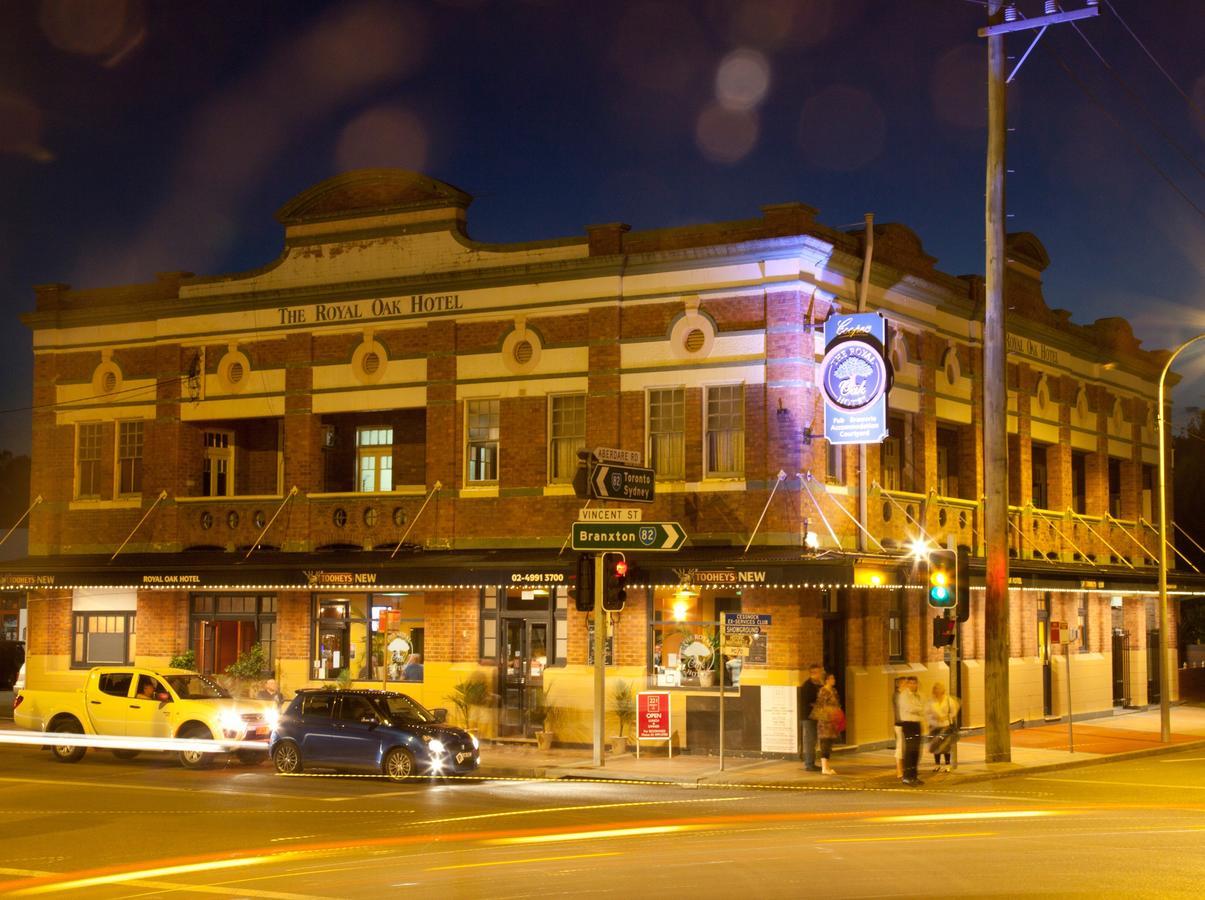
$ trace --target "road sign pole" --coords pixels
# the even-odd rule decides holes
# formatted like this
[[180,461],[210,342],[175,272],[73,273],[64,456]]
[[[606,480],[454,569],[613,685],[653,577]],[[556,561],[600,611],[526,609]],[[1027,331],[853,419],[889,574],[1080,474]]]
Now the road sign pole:
[[605,694],[605,670],[606,620],[602,602],[604,587],[604,554],[598,552],[594,557],[595,574],[594,585],[594,731],[593,764],[598,767],[604,766]]
[[718,670],[720,691],[719,708],[719,770],[724,772],[724,741],[725,721],[723,648],[725,644],[725,632],[724,615],[721,613],[719,625],[719,642],[717,655],[718,659],[713,660],[713,664]]

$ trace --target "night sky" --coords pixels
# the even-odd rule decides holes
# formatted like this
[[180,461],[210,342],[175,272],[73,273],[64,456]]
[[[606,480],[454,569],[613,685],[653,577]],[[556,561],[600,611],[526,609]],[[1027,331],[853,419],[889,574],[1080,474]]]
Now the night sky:
[[[585,224],[623,220],[637,229],[758,216],[761,205],[797,200],[816,206],[828,226],[859,226],[865,212],[912,227],[946,273],[982,272],[985,91],[984,5],[973,0],[716,0],[647,2],[527,0],[144,2],[133,0],[29,0],[4,4],[0,46],[0,350],[6,361],[0,392],[0,448],[29,451],[30,334],[16,317],[33,307],[32,285],[59,280],[80,288],[152,280],[158,271],[231,272],[262,265],[279,255],[283,234],[272,213],[306,187],[346,169],[384,165],[419,170],[474,194],[468,229],[475,239],[505,242],[584,234]],[[1103,316],[1127,316],[1147,348],[1170,347],[1205,329],[1205,0],[1101,0],[1101,18],[1050,29],[1010,89],[1008,230],[1036,232],[1053,258],[1045,279],[1047,301],[1085,323]],[[1177,368],[1193,378],[1177,394],[1177,410],[1205,403],[1205,347]],[[1007,51],[1019,57],[1030,39],[1010,36]],[[1041,14],[1042,0],[1019,0],[1022,14]]]

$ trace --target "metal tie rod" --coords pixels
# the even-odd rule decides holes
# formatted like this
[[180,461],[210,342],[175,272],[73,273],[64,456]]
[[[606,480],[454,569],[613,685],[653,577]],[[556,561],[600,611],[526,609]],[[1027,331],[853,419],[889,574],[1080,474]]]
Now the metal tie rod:
[[1040,554],[1042,554],[1041,548],[1036,545],[1033,541],[1026,536],[1023,529],[1019,527],[1010,515],[1006,518],[1009,524],[1019,535],[1023,543],[1029,543],[1032,548]]
[[[886,554],[887,552],[886,548],[839,502],[825,489],[825,494],[844,515],[866,536],[877,545],[882,552]],[[808,479],[812,478],[810,471],[808,471]]]
[[408,527],[391,553],[389,558],[393,559],[411,532],[432,498],[442,487],[442,483],[437,480],[434,484],[432,489],[427,496],[418,512],[411,521]]
[[1106,514],[1106,519],[1119,528],[1123,534],[1133,543],[1143,551],[1144,556],[1149,555],[1152,551],[1127,531],[1125,527],[1121,522],[1110,515]]
[[834,530],[816,500],[808,484],[813,479],[809,470],[807,473],[796,473],[796,477],[800,480],[813,505],[833,540],[836,547],[839,551],[841,547],[840,542]]
[[877,488],[882,496],[883,496],[904,515],[906,519],[916,526],[920,531],[922,536],[925,540],[937,544],[936,540],[927,532],[923,525],[907,512],[907,509],[894,499],[888,491],[876,480],[872,482],[872,487]]
[[299,491],[298,487],[294,485],[274,513],[272,517],[266,524],[253,544],[244,557],[244,560],[248,559],[253,552],[259,547],[263,539],[276,520],[283,508]]
[[[1164,538],[1164,543],[1169,547],[1194,570],[1194,572],[1200,573],[1200,569],[1168,540]],[[1151,523],[1140,517],[1139,522],[1148,528],[1158,536],[1160,532]]]
[[1084,561],[1086,561],[1095,568],[1099,566],[1085,554],[1082,549],[1056,525],[1054,519],[1047,519],[1048,522],[1063,539],[1069,544],[1075,552],[1079,554]]
[[1106,539],[1092,527],[1090,523],[1081,515],[1070,508],[1068,510],[1072,516],[1085,524],[1089,531],[1106,545],[1112,553],[1122,560],[1129,568],[1134,569],[1134,565]]

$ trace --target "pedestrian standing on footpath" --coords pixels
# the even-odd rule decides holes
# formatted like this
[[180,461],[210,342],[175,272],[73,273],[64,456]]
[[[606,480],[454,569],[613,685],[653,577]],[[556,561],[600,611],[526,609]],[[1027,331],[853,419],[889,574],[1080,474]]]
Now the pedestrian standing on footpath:
[[920,681],[914,676],[909,676],[906,680],[903,691],[899,695],[899,713],[904,739],[904,762],[903,783],[912,786],[918,786],[924,783],[918,778],[918,767],[921,744],[921,729],[923,705],[917,690]]
[[904,739],[899,710],[900,706],[899,701],[906,679],[905,677],[896,677],[894,684],[894,693],[892,699],[892,707],[894,723],[895,745],[895,762],[897,779],[902,779],[904,772],[903,766],[904,752]]
[[944,754],[944,771],[950,771],[952,748],[957,739],[957,719],[960,705],[958,699],[948,694],[944,685],[936,681],[933,686],[931,696],[925,707],[925,716],[928,723],[930,736],[929,751],[934,757],[934,772],[942,771]]
[[813,712],[818,731],[822,772],[825,776],[838,774],[830,765],[830,761],[833,743],[845,729],[845,717],[840,705],[839,697],[835,685],[835,675],[830,673],[825,676],[824,684],[819,690]]
[[817,722],[812,715],[819,692],[824,683],[822,667],[814,662],[809,668],[809,677],[802,688],[802,736],[805,771],[818,772],[822,770],[815,763],[817,736]]

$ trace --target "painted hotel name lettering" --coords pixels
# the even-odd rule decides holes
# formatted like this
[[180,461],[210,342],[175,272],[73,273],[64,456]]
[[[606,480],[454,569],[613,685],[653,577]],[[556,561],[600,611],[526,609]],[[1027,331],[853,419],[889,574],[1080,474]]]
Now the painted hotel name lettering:
[[142,577],[142,584],[201,584],[201,579],[200,575],[192,574],[144,574]]
[[1006,337],[1006,346],[1008,352],[1025,355],[1052,364],[1058,364],[1058,352],[1054,349],[1028,339],[1009,333]]
[[379,299],[346,303],[321,303],[308,307],[278,307],[279,324],[283,325],[351,321],[380,318],[406,317],[461,310],[464,306],[460,294],[415,294],[407,298]]

